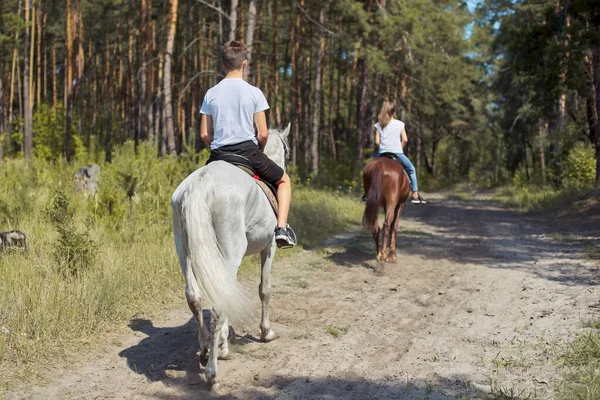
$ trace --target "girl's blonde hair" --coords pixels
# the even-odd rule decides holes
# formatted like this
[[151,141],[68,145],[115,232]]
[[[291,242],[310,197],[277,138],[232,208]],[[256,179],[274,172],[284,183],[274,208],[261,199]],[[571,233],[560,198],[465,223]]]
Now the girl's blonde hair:
[[382,129],[385,128],[392,118],[395,112],[395,105],[391,102],[387,100],[383,102],[381,109],[378,115],[378,121]]

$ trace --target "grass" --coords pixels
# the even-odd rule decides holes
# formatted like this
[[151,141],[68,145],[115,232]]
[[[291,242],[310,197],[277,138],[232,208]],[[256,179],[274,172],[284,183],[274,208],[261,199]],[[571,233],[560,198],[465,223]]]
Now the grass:
[[588,328],[593,329],[600,330],[600,320],[590,320],[584,322],[583,325],[584,328]]
[[529,211],[552,210],[572,203],[579,198],[590,189],[581,187],[564,189],[559,190],[548,187],[526,187],[510,186],[497,190],[491,198],[509,207],[525,211]]
[[[557,399],[562,399],[595,400],[600,398],[600,336],[595,330],[589,330],[576,336],[574,340],[559,357],[558,361],[564,371],[563,379],[557,385]],[[599,327],[598,320],[587,325],[594,328]]]
[[349,330],[346,328],[342,328],[331,325],[326,327],[326,333],[330,334],[333,337],[337,339],[347,332]]
[[[136,156],[131,144],[116,152],[112,164],[101,164],[100,194],[94,199],[87,200],[75,192],[72,177],[77,167],[94,160],[80,160],[71,165],[33,160],[28,164],[21,160],[8,160],[0,169],[0,231],[19,228],[28,235],[30,250],[26,253],[5,253],[0,256],[0,393],[18,383],[43,378],[44,367],[57,365],[85,347],[98,343],[110,334],[127,332],[127,323],[134,316],[155,316],[177,304],[184,305],[184,284],[174,248],[171,227],[170,197],[175,187],[192,171],[203,164],[203,159],[186,158],[161,162],[155,158],[154,150],[140,147]],[[316,246],[321,240],[345,229],[351,224],[360,222],[361,203],[336,193],[295,186],[290,222],[296,231],[301,245]],[[56,197],[57,189],[63,192],[73,217],[70,228],[89,240],[84,243],[95,254],[89,263],[66,274],[61,254],[70,249],[60,248],[59,234],[47,213]],[[254,265],[245,272],[257,276],[258,256],[244,260],[244,266]],[[299,249],[277,252],[276,260],[293,256]]]

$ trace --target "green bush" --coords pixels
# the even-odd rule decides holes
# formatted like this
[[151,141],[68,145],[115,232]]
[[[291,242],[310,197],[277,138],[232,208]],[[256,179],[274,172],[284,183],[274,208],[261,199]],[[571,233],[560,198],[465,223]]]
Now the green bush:
[[69,201],[66,196],[62,191],[57,191],[51,203],[46,212],[52,224],[57,231],[59,236],[54,252],[57,263],[62,274],[66,276],[74,276],[86,269],[93,263],[96,255],[97,246],[93,240],[91,240],[87,231],[79,232],[75,226],[74,221],[74,211],[71,207]]
[[561,184],[565,187],[590,187],[594,185],[596,166],[595,153],[592,145],[588,143],[578,142],[569,152],[567,159],[562,164],[560,176]]
[[[60,105],[55,113],[48,105],[41,105],[36,111],[33,117],[33,123],[32,132],[34,148],[34,152],[37,157],[49,160],[56,160],[62,157],[64,150],[64,133],[66,129],[66,122],[64,108]],[[71,126],[71,154],[75,157],[80,157],[85,150],[82,140],[77,133],[77,125],[73,119]]]

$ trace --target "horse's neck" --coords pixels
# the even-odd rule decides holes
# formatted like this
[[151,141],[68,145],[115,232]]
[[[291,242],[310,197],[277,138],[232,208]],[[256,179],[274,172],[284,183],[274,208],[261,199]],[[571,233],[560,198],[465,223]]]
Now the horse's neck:
[[280,167],[285,170],[285,152],[283,143],[282,138],[276,137],[277,133],[270,133],[269,140],[265,148],[264,152],[267,157],[273,161]]

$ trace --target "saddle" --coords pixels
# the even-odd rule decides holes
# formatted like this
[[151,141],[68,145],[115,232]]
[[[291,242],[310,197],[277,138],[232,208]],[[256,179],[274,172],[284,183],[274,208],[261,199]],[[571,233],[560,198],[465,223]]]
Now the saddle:
[[381,154],[380,157],[385,157],[391,159],[400,163],[401,162],[399,156],[398,158],[397,154],[390,152],[385,152]]
[[404,173],[409,180],[410,182],[410,178],[406,170],[402,164],[400,159],[396,153],[389,152],[385,152],[381,154],[380,157],[383,157],[388,158],[397,162],[402,166],[402,171],[403,169]]
[[274,186],[260,178],[253,170],[249,159],[241,155],[220,151],[217,149],[212,151],[209,159],[206,164],[218,160],[225,161],[239,168],[250,175],[255,181],[264,193],[266,196],[276,216],[278,215],[278,204],[276,196],[277,190]]

